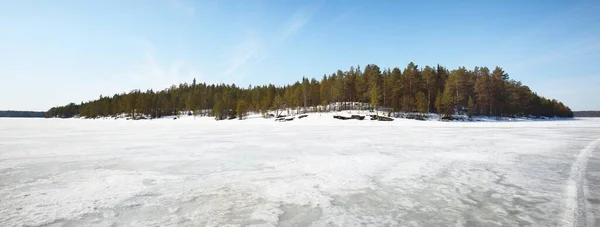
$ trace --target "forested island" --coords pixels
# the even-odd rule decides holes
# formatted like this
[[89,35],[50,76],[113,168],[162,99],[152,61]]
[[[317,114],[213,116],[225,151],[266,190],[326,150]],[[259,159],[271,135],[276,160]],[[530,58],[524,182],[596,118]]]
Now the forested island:
[[[470,70],[463,67],[450,70],[440,65],[420,67],[411,62],[403,70],[397,67],[382,69],[374,64],[366,65],[363,69],[359,66],[324,75],[320,80],[315,78],[304,78],[292,84],[277,86],[272,84],[257,86],[240,87],[233,84],[213,84],[199,83],[194,79],[191,84],[183,83],[160,91],[148,90],[144,91],[136,90],[111,96],[101,96],[95,100],[51,108],[46,112],[46,117],[70,118],[76,116],[91,118],[127,115],[131,117],[140,116],[155,118],[179,114],[185,112],[190,114],[214,116],[218,120],[242,116],[248,112],[259,112],[268,117],[268,111],[293,108],[303,112],[312,111],[333,111],[343,109],[359,109],[368,108],[376,110],[383,109],[394,112],[417,113],[435,113],[445,116],[458,114],[472,116],[516,116],[573,118],[573,112],[565,105],[557,100],[541,97],[520,82],[509,78],[508,74],[500,67],[496,67],[492,70],[486,67],[476,67]],[[352,105],[342,105],[332,109],[330,103],[352,103]]]

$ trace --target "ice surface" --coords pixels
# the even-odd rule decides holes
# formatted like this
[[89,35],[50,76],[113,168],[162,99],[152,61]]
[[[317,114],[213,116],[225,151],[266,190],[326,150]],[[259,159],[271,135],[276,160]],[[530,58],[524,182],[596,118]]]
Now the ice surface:
[[560,121],[513,122],[425,122],[400,119],[390,122],[335,120],[331,114],[312,114],[308,117],[288,122],[277,122],[252,116],[246,121],[233,120],[217,122],[209,118],[186,117],[176,120],[165,119],[148,121],[59,119],[0,119],[0,226],[587,226],[600,225],[600,171],[598,167],[600,150],[600,119]]

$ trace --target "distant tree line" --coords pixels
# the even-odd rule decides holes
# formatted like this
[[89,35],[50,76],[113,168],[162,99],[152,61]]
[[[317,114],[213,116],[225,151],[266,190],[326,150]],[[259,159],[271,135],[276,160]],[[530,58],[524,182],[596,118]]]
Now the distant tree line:
[[376,65],[370,64],[363,69],[358,66],[345,71],[339,70],[329,75],[325,75],[319,80],[306,78],[284,86],[267,85],[257,86],[239,87],[234,84],[214,84],[196,83],[195,79],[191,84],[185,83],[159,91],[148,90],[144,91],[137,90],[111,96],[101,96],[96,100],[52,108],[47,113],[47,117],[72,117],[76,115],[89,118],[114,116],[119,115],[157,117],[176,115],[182,112],[199,115],[209,115],[219,119],[242,117],[248,112],[259,112],[267,116],[268,111],[292,108],[301,111],[332,111],[330,103],[354,103],[340,108],[361,109],[355,103],[365,103],[376,109],[384,109],[396,112],[437,113],[446,116],[457,114],[488,116],[525,116],[572,117],[574,113],[566,106],[557,100],[541,97],[520,82],[513,80],[499,66],[491,70],[486,67],[476,67],[470,70],[463,67],[451,70],[438,65],[434,67],[428,66],[420,68],[411,62],[405,68],[381,69]]
[[46,116],[46,112],[26,111],[13,111],[9,110],[7,111],[0,111],[0,117],[20,118],[42,118]]
[[574,111],[574,117],[600,117],[600,111]]

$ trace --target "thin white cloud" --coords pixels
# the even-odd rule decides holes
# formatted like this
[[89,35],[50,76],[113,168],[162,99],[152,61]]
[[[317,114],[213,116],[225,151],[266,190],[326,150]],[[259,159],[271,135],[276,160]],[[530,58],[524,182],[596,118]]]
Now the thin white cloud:
[[283,37],[284,40],[298,32],[305,24],[309,21],[310,17],[304,13],[300,12],[296,12],[292,17],[285,29]]
[[243,39],[239,45],[235,47],[234,51],[229,55],[226,68],[223,74],[226,77],[237,76],[233,74],[238,73],[248,67],[251,63],[255,63],[260,60],[264,58],[265,54],[265,50],[263,46],[259,40],[255,36],[251,34],[247,34]]
[[316,4],[308,7],[302,8],[298,10],[294,13],[286,24],[283,28],[283,33],[281,37],[281,42],[285,41],[285,40],[299,32],[311,19],[318,10],[321,4]]
[[133,87],[131,88],[143,88],[141,89],[151,88],[157,90],[161,90],[170,86],[170,85],[177,84],[184,82],[190,82],[194,77],[198,80],[202,80],[202,74],[196,69],[189,67],[187,63],[180,59],[176,59],[163,62],[157,59],[156,48],[150,41],[144,41],[143,44],[144,59],[140,63],[136,64],[128,71],[125,74],[128,81]]
[[223,73],[224,79],[230,80],[241,81],[251,69],[254,66],[263,60],[267,57],[268,51],[276,49],[291,37],[297,34],[309,23],[311,19],[320,7],[321,3],[299,9],[285,22],[279,31],[280,33],[267,41],[259,39],[256,30],[250,29],[241,40],[238,45],[235,46],[231,54],[226,57],[226,65]]

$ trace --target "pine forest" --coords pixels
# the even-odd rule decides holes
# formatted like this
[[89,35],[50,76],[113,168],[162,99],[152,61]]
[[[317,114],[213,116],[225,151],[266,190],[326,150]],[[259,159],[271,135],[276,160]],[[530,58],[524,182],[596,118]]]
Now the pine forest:
[[[95,100],[51,108],[45,117],[71,118],[76,116],[90,118],[120,116],[156,118],[184,113],[214,117],[218,120],[238,118],[242,119],[248,112],[261,113],[266,117],[272,116],[269,111],[292,109],[299,112],[336,111],[347,109],[380,110],[397,113],[436,113],[442,116],[460,115],[479,116],[573,117],[573,112],[566,106],[557,100],[541,97],[520,82],[509,78],[508,74],[499,66],[491,70],[486,67],[476,67],[470,70],[463,67],[450,70],[440,65],[420,67],[411,62],[404,68],[382,69],[374,64],[366,65],[362,70],[360,66],[350,68],[346,71],[338,70],[334,73],[317,78],[303,78],[299,81],[283,86],[268,85],[239,87],[234,84],[213,84],[199,83],[194,79],[191,84],[183,83],[160,91],[146,90],[136,90],[111,96],[101,96]],[[333,107],[332,103],[340,104]]]

